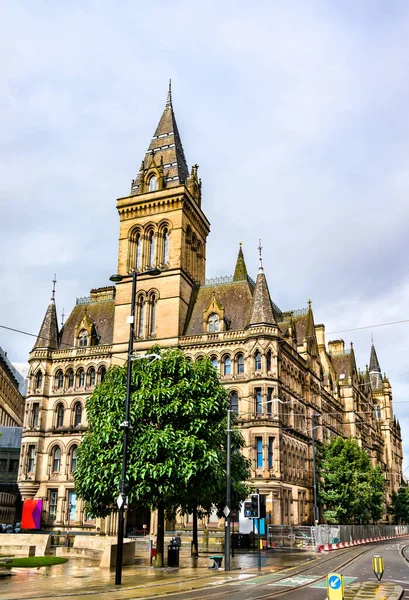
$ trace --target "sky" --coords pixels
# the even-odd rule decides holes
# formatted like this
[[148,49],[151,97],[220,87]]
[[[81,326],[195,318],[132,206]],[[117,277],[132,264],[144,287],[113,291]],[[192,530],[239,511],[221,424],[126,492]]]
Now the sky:
[[149,3],[75,0],[68,2],[3,0],[0,21],[0,344],[13,362],[25,362],[36,338],[3,329],[8,327],[37,335],[51,294],[55,272],[57,312],[69,313],[77,297],[88,295],[90,288],[109,285],[109,276],[117,270],[117,238],[120,231],[115,199],[128,194],[165,105],[169,77],[172,81],[173,105],[188,164],[198,163],[203,185],[202,207],[212,226],[207,246],[207,277],[232,274],[240,241],[251,276],[257,276],[259,238],[263,247],[263,261],[272,299],[283,310],[303,308],[311,298],[316,323],[325,323],[327,339],[344,338],[347,347],[352,340],[359,368],[366,369],[373,337],[382,370],[389,376],[393,388],[395,412],[402,425],[406,468],[409,463],[409,394],[409,313],[409,274],[405,260],[409,249],[409,4],[404,0],[287,1],[218,1],[153,0]]

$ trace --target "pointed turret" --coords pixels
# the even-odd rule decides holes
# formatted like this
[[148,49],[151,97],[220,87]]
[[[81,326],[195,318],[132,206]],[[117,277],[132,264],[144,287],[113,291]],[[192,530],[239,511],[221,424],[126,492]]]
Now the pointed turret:
[[260,255],[259,260],[260,260],[260,264],[254,290],[253,299],[252,310],[249,325],[250,327],[260,325],[277,325],[267,283],[262,264],[261,245],[261,240],[260,242],[259,251]]
[[235,269],[233,279],[234,282],[242,281],[246,281],[248,277],[247,269],[242,249],[242,244],[240,241],[240,246],[238,255]]
[[374,345],[372,340],[369,368],[369,371],[371,382],[372,389],[378,389],[382,387],[382,375],[379,363]]
[[[171,87],[170,82],[166,105],[160,120],[141,166],[138,176],[132,183],[131,194],[139,194],[160,189],[178,186],[185,183],[189,176],[189,170],[186,161],[173,109]],[[157,181],[151,186],[148,185],[151,177],[151,173],[156,176]]]
[[54,350],[58,349],[59,332],[55,300],[55,287],[56,279],[54,278],[53,282],[54,284],[50,301],[37,338],[33,348],[34,349],[42,348]]

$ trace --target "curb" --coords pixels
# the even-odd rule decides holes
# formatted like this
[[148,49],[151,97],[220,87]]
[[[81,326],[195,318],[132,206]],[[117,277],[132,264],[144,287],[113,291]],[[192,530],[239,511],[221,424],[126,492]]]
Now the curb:
[[342,542],[331,544],[326,544],[320,545],[316,547],[317,552],[325,552],[333,550],[351,547],[363,544],[378,542],[383,541],[391,540],[403,537],[407,537],[407,534],[400,534],[396,536],[384,536],[373,538],[365,538],[357,540],[346,542]]

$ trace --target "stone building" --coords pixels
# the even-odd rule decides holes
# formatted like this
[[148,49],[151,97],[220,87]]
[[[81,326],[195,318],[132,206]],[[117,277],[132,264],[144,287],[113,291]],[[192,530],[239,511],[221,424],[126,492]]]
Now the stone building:
[[[26,403],[19,483],[23,498],[43,497],[43,525],[59,528],[69,523],[74,528],[115,530],[115,515],[101,523],[88,520],[80,501],[76,500],[72,473],[76,463],[76,449],[87,426],[85,400],[111,364],[125,364],[128,346],[132,272],[139,272],[136,299],[135,353],[143,353],[155,342],[164,347],[180,346],[194,361],[208,355],[228,391],[246,442],[244,452],[252,461],[251,483],[267,496],[267,512],[271,523],[305,524],[313,522],[312,469],[313,440],[326,441],[335,436],[353,436],[366,449],[374,465],[379,464],[387,476],[387,496],[400,485],[402,470],[402,450],[399,426],[393,414],[391,386],[382,375],[372,346],[370,368],[362,372],[357,368],[353,348],[345,349],[342,339],[326,344],[324,326],[315,324],[311,302],[302,310],[280,310],[271,300],[260,251],[260,264],[255,282],[248,274],[241,245],[236,260],[232,257],[232,276],[210,280],[205,280],[206,242],[210,227],[202,207],[202,188],[197,165],[188,170],[169,92],[165,108],[129,194],[116,200],[119,216],[118,273],[124,277],[116,286],[91,290],[89,297],[79,299],[63,327],[58,329],[54,291],[30,358],[29,388]],[[129,519],[138,530],[150,517],[135,507]],[[145,272],[155,266],[161,273],[152,277]]]

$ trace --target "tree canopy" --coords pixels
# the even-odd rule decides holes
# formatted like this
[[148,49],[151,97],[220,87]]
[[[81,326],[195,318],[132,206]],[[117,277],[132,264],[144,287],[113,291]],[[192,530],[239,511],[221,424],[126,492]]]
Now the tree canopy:
[[[226,476],[226,431],[228,396],[209,360],[190,361],[182,351],[175,349],[163,350],[155,346],[151,351],[160,355],[160,359],[150,364],[145,360],[133,361],[130,418],[132,429],[130,433],[126,482],[129,501],[148,508],[171,509],[178,505],[188,509],[195,504],[209,508],[210,503],[219,503]],[[77,494],[84,500],[86,510],[93,516],[106,516],[116,508],[116,499],[120,488],[123,438],[120,425],[124,418],[127,373],[125,367],[114,366],[108,370],[103,382],[95,390],[87,402],[88,429],[79,448],[75,478]],[[247,488],[240,481],[248,477],[248,462],[239,452],[244,440],[239,431],[235,428],[232,434],[232,480],[238,503],[247,496]]]
[[399,524],[403,522],[407,524],[409,521],[409,487],[405,485],[400,487],[397,493],[393,491],[391,506],[387,507],[389,512],[394,515],[395,522]]
[[323,515],[328,523],[347,524],[353,523],[364,524],[377,521],[381,518],[383,510],[384,484],[385,485],[384,477],[379,467],[372,468],[370,460],[366,452],[360,448],[356,440],[338,437],[326,445],[321,447],[319,460],[320,474],[318,497],[320,505],[324,507]]

